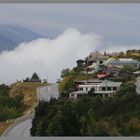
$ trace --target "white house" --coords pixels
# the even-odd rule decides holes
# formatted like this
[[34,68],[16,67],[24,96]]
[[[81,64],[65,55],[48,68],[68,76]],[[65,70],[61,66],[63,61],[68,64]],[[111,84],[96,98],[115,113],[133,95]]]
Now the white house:
[[89,93],[87,92],[91,90],[91,88],[94,88],[95,90],[94,94],[97,95],[102,95],[103,97],[107,96],[111,96],[117,92],[120,87],[122,83],[123,82],[116,82],[105,80],[98,82],[94,83],[96,82],[90,83],[88,85],[88,81],[87,84],[83,84],[79,85],[79,87],[78,91],[70,93],[69,97],[72,98],[77,98],[79,96],[83,96],[81,95],[85,96]]

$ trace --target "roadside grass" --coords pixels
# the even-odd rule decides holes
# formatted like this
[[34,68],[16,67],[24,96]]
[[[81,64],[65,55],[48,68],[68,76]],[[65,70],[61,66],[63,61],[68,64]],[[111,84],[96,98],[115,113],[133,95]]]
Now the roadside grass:
[[12,125],[12,121],[7,121],[3,122],[0,122],[0,137],[6,129],[11,125]]
[[[15,83],[11,85],[10,96],[23,95],[24,109],[22,116],[23,115],[24,115],[29,111],[31,110],[36,106],[37,102],[37,98],[36,89],[39,87],[48,85],[50,84],[44,83],[40,83],[24,82],[18,82],[16,83]],[[6,120],[8,121],[0,122],[0,134],[1,136],[3,132],[11,125],[12,125],[13,121],[11,120]]]
[[37,99],[36,89],[39,87],[49,85],[45,83],[41,83],[25,82],[18,82],[16,83],[12,85],[11,84],[11,89],[10,94],[11,96],[22,95],[23,95],[24,109],[24,110],[23,114],[27,114],[25,113],[30,110],[36,103]]

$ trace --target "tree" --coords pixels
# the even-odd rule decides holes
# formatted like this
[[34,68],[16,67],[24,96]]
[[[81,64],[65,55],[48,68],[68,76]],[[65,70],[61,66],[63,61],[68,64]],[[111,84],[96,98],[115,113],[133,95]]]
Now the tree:
[[53,117],[51,122],[49,124],[47,130],[47,132],[46,132],[48,136],[63,136],[64,134],[64,132],[62,124],[63,119],[62,112],[60,111],[58,111],[56,115],[53,116],[55,117]]
[[116,95],[117,97],[121,97],[125,95],[130,93],[135,94],[136,94],[136,85],[134,83],[130,82],[126,83],[119,89],[119,90]]
[[122,50],[119,54],[120,59],[121,58],[126,56],[125,55],[123,51]]
[[38,77],[37,73],[33,73],[32,77],[30,78],[36,80],[40,80],[39,75]]
[[127,50],[126,52],[126,56],[129,57],[131,57],[131,50]]
[[123,70],[131,72],[134,72],[135,71],[135,67],[131,64],[126,64],[125,66],[124,64]]
[[63,78],[69,75],[69,73],[70,69],[68,68],[64,69],[61,71],[61,78]]
[[66,76],[68,77],[64,77],[64,78],[59,85],[59,88],[60,92],[66,93],[66,94],[71,92],[73,90],[74,86],[74,78],[70,76]]
[[89,97],[90,96],[94,96],[95,88],[91,88],[88,92]]

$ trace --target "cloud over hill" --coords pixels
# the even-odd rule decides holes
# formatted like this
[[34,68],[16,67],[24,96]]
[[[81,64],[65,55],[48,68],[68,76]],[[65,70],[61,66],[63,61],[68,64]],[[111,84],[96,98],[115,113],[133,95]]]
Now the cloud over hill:
[[92,51],[99,45],[101,41],[101,37],[94,33],[82,33],[76,29],[72,28],[68,28],[70,29],[67,29],[60,35],[57,38],[53,39],[44,38],[35,40],[28,43],[25,43],[25,42],[21,44],[13,50],[11,51],[5,51],[0,54],[0,82],[4,82],[9,83],[13,82],[17,79],[18,80],[22,80],[22,79],[32,75],[33,72],[37,72],[40,76],[41,78],[45,78],[48,77],[50,82],[55,82],[58,77],[59,79],[60,71],[64,68],[71,68],[76,65],[76,60],[80,58],[84,58],[86,56]]

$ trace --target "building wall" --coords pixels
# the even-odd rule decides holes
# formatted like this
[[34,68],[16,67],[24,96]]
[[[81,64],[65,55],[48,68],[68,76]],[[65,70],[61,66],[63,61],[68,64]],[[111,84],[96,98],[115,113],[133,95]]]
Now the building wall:
[[[79,89],[82,91],[89,91],[92,89],[90,88],[95,88],[95,91],[112,91],[116,91],[120,88],[117,86],[106,86],[94,85],[89,85],[91,86],[87,85],[79,85]],[[117,89],[115,90],[114,89],[114,87]]]

